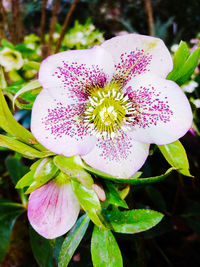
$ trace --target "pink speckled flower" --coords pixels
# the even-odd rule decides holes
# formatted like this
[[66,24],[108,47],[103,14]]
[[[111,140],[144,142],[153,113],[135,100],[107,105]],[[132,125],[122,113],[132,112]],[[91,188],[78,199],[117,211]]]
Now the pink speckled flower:
[[32,192],[30,195],[28,205],[28,218],[33,228],[41,235],[48,239],[52,239],[62,235],[66,233],[75,223],[77,219],[80,210],[80,206],[78,201],[72,189],[70,182],[60,184],[57,180],[53,180]]
[[160,39],[134,34],[130,34],[113,38],[96,47],[86,50],[67,51],[50,56],[42,62],[39,74],[39,80],[43,87],[34,104],[32,113],[31,130],[40,143],[53,152],[66,156],[81,155],[84,161],[91,166],[115,176],[127,178],[134,174],[143,164],[148,156],[149,144],[154,143],[159,145],[171,143],[184,135],[192,125],[192,114],[189,102],[182,91],[176,83],[165,79],[167,75],[172,69],[172,60],[168,50]]

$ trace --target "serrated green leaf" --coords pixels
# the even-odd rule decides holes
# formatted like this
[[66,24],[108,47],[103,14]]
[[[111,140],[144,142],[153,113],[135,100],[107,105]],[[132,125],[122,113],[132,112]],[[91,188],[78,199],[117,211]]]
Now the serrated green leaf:
[[56,176],[59,172],[58,173],[58,168],[54,165],[53,160],[52,158],[45,158],[45,159],[41,161],[41,162],[37,168],[34,172],[34,177],[33,175],[34,181],[34,182],[28,189],[25,193],[26,194],[28,194],[45,184]]
[[96,194],[93,189],[89,189],[85,187],[79,183],[75,181],[71,180],[72,187],[75,194],[80,204],[87,214],[92,221],[97,225],[103,229],[107,229],[106,228],[102,222],[100,217],[101,209],[101,205],[99,200]]
[[104,216],[115,232],[124,233],[136,233],[148,230],[157,224],[162,220],[163,216],[164,215],[156,211],[144,209],[138,209],[126,211],[121,211],[113,206],[112,210],[108,209],[104,211]]
[[20,204],[18,203],[14,203],[7,200],[1,199],[0,200],[0,262],[2,261],[5,255],[9,245],[12,229],[16,219],[25,211],[24,207]]
[[160,145],[158,146],[161,152],[169,164],[173,167],[177,168],[177,171],[186,176],[192,177],[192,176],[189,171],[189,163],[187,157],[187,155],[184,148],[179,140],[176,141],[170,144],[164,145]]
[[80,217],[74,226],[68,234],[64,241],[62,246],[61,249],[58,262],[58,266],[61,267],[67,267],[74,253],[81,241],[88,227],[90,220],[86,215],[82,215],[84,216]]
[[105,181],[106,191],[106,200],[104,204],[106,205],[108,202],[108,204],[112,204],[116,206],[119,206],[124,208],[128,208],[128,206],[125,200],[122,199],[114,184],[113,183],[109,181]]
[[123,263],[121,253],[117,243],[111,231],[109,230],[101,230],[96,226],[94,226],[94,229],[92,234],[91,245],[91,250],[93,266],[96,267],[123,267]]
[[37,262],[40,267],[56,267],[55,260],[53,257],[53,248],[50,244],[49,240],[41,236],[38,233],[37,234],[31,226],[29,231],[30,235],[30,241],[33,253],[34,256]]
[[90,174],[84,170],[80,164],[78,164],[76,160],[77,159],[76,155],[75,157],[65,157],[61,155],[57,155],[59,156],[54,157],[54,164],[63,172],[68,176],[72,178],[77,178],[78,181],[86,187],[90,189],[91,189],[94,182]]
[[[39,158],[43,158],[47,156],[48,154],[35,149],[35,148],[32,147],[19,141],[14,138],[3,135],[0,134],[0,146],[5,147],[9,149],[17,152],[21,154],[25,157],[30,159]],[[49,154],[51,155],[51,151]]]
[[15,104],[15,100],[21,95],[27,92],[40,89],[42,88],[40,82],[39,84],[38,80],[33,80],[35,81],[32,81],[27,84],[20,89],[15,95],[13,99],[13,108]]
[[190,55],[190,51],[186,43],[186,42],[181,41],[177,50],[174,56],[173,61],[173,71],[168,74],[167,79],[175,81],[180,77],[180,73],[183,66],[185,62],[189,56]]

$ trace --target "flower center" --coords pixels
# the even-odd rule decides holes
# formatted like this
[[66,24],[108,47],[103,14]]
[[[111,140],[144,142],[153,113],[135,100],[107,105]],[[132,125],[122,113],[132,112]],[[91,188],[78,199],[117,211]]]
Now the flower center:
[[108,86],[108,88],[100,89],[92,93],[89,99],[88,104],[86,110],[84,114],[84,120],[91,132],[97,136],[98,138],[101,137],[105,139],[112,139],[120,135],[121,135],[122,130],[127,130],[130,122],[134,120],[136,111],[134,107],[133,108],[133,103],[129,101],[128,97],[121,93],[118,88],[113,88]]

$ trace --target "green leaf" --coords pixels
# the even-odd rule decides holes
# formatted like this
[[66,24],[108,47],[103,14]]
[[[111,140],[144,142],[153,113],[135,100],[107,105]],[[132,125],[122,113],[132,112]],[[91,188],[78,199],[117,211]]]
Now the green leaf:
[[3,89],[5,89],[7,85],[7,83],[5,79],[3,69],[1,65],[0,68],[0,90]]
[[22,177],[18,182],[16,185],[17,190],[18,189],[21,189],[32,184],[34,181],[34,175],[35,171],[30,171]]
[[28,144],[33,144],[34,147],[40,150],[47,150],[42,145],[38,144],[38,143],[32,133],[30,132],[17,122],[10,111],[6,102],[3,94],[1,90],[0,91],[0,127],[6,132],[17,138],[22,141]]
[[190,55],[190,51],[186,43],[186,42],[181,41],[177,50],[174,56],[173,63],[173,71],[168,74],[167,79],[175,81],[180,77],[181,70],[185,62],[189,56]]
[[2,38],[1,43],[3,47],[7,47],[14,50],[15,48],[13,44],[5,39],[3,39]]
[[23,165],[19,160],[12,156],[8,156],[5,161],[6,167],[9,173],[10,177],[14,184],[15,186],[21,177],[22,177],[28,172],[29,168]]
[[[12,156],[8,156],[5,161],[6,167],[9,173],[11,179],[14,185],[16,185],[20,178],[24,176],[25,173],[27,173],[29,168],[23,165],[19,160]],[[22,189],[18,189],[18,192],[22,202],[24,205],[25,207],[27,204],[27,200],[25,194],[24,196],[24,191]]]
[[193,73],[198,63],[200,54],[200,48],[197,48],[188,58],[182,68],[181,75],[176,81],[179,85],[181,85],[188,81],[190,77]]
[[94,226],[94,229],[92,234],[91,245],[91,250],[93,266],[96,267],[123,267],[123,263],[121,253],[117,243],[111,231],[109,230],[101,230],[96,226]]
[[37,161],[31,165],[30,170],[30,171],[21,178],[16,185],[17,190],[18,189],[21,189],[32,184],[34,181],[34,176],[36,168],[37,168],[43,159],[41,159]]
[[101,217],[100,212],[101,214],[101,205],[97,196],[93,189],[89,189],[85,187],[79,183],[75,181],[71,180],[72,185],[73,189],[74,192],[79,201],[80,204],[92,221],[97,225],[103,229],[106,229],[100,218]]
[[173,63],[174,64],[172,72],[168,74],[167,79],[172,80],[181,85],[188,81],[190,77],[194,71],[198,63],[199,58],[200,54],[200,48],[198,48],[190,54],[189,48],[188,47],[186,43],[181,41],[179,47],[174,56]]
[[9,245],[11,233],[13,226],[15,222],[19,215],[20,215],[25,211],[24,207],[20,204],[11,202],[7,200],[1,199],[0,200],[0,262],[2,261],[5,255]]
[[44,238],[35,232],[33,228],[31,226],[29,231],[30,235],[30,241],[33,253],[34,256],[37,262],[40,267],[52,267],[56,266],[55,261],[55,260],[53,257],[53,248],[50,244],[49,240]]
[[127,211],[121,211],[116,208],[113,207],[112,210],[108,209],[104,211],[104,215],[108,222],[111,226],[115,232],[124,233],[131,233],[131,234],[140,232],[145,231],[151,228],[157,224],[162,220],[163,216],[164,215],[160,213],[152,210],[144,209],[138,209]]
[[23,66],[23,69],[34,69],[38,71],[40,67],[40,63],[35,61],[27,61],[29,62],[25,62]]
[[109,181],[105,181],[106,189],[106,201],[104,202],[105,206],[108,202],[108,204],[112,204],[116,206],[119,206],[124,208],[128,208],[128,206],[125,200],[122,199],[114,184],[113,183]]
[[58,168],[55,166],[52,158],[46,158],[41,161],[41,162],[34,173],[34,176],[33,176],[35,183],[29,187],[27,191],[24,193],[28,194],[30,193],[39,187],[40,187],[45,184],[50,180],[54,178],[58,173]]
[[79,219],[71,230],[67,235],[67,236],[62,245],[59,257],[58,264],[59,267],[67,267],[74,253],[81,241],[88,227],[90,220],[86,215],[81,216]]
[[94,182],[90,174],[84,170],[80,164],[81,164],[81,160],[80,162],[77,162],[77,156],[73,157],[66,157],[61,155],[57,155],[59,156],[54,157],[54,164],[64,173],[68,176],[72,178],[77,178],[78,181],[86,187],[90,189],[91,189]]
[[[31,159],[38,158],[42,158],[47,157],[48,154],[44,152],[39,151],[32,147],[19,141],[14,138],[3,135],[0,134],[0,146],[4,147],[17,152],[21,154],[25,157]],[[49,152],[50,155],[53,153]]]
[[22,87],[23,88],[19,90],[15,95],[13,99],[13,106],[14,108],[15,101],[19,96],[27,92],[35,90],[41,89],[41,84],[37,81],[39,80],[35,80],[30,82],[29,83]]
[[187,157],[187,155],[184,148],[179,140],[176,141],[170,144],[164,145],[160,145],[158,146],[161,152],[169,164],[173,167],[177,168],[177,171],[186,176],[188,176],[192,177],[192,176],[189,171],[189,163]]

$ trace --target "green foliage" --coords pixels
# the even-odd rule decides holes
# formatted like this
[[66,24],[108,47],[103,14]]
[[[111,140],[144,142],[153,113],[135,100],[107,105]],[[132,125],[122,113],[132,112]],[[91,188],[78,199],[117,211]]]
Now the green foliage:
[[33,253],[34,256],[37,262],[40,267],[54,267],[56,266],[56,262],[54,257],[53,256],[53,248],[50,244],[49,240],[44,238],[35,232],[33,228],[31,226],[30,228],[30,241]]
[[94,228],[92,235],[91,244],[91,249],[92,259],[94,267],[123,267],[123,263],[121,253],[117,243],[111,231],[109,230],[103,230],[99,229],[96,225]]
[[85,215],[84,215],[80,217],[74,226],[68,234],[63,243],[61,249],[58,262],[58,266],[61,267],[67,267],[75,251],[79,245],[88,227],[90,221],[88,217]]
[[174,56],[173,62],[174,66],[172,72],[169,73],[167,77],[167,79],[172,80],[181,85],[188,81],[190,77],[194,71],[198,63],[199,58],[200,54],[200,48],[198,48],[190,54],[189,48],[185,42],[181,42]]
[[170,144],[158,146],[163,155],[168,162],[171,166],[177,168],[178,171],[183,175],[192,177],[192,176],[189,171],[189,164],[185,150],[180,141],[176,141]]
[[14,203],[7,200],[1,199],[0,200],[0,241],[1,239],[0,246],[0,262],[2,261],[8,248],[10,240],[11,232],[14,224],[17,218],[25,211],[24,207],[20,204],[18,203]]
[[73,190],[79,202],[82,207],[86,212],[89,217],[97,226],[101,227],[101,229],[106,229],[106,228],[101,220],[102,219],[100,215],[101,211],[101,207],[100,202],[96,194],[93,189],[89,189],[77,182],[72,180],[71,182],[72,184]]
[[54,164],[53,162],[53,158],[45,158],[38,166],[34,173],[33,177],[34,181],[34,184],[30,185],[28,189],[25,193],[28,194],[35,190],[36,189],[47,183],[47,182],[55,177],[59,174],[58,169]]
[[116,186],[111,182],[109,181],[105,181],[106,191],[106,203],[104,203],[104,205],[107,204],[113,204],[113,205],[125,208],[128,208],[128,206],[125,200],[122,199],[118,191]]
[[69,157],[65,157],[61,155],[57,155],[59,156],[54,157],[54,164],[64,173],[69,177],[71,178],[75,178],[82,184],[86,187],[90,189],[92,188],[93,183],[94,183],[92,178],[91,175],[84,170],[81,165],[82,163],[80,158],[78,157],[80,156]]
[[126,211],[121,211],[118,209],[113,207],[112,209],[109,208],[104,211],[104,215],[109,224],[115,232],[122,233],[128,233],[132,234],[148,230],[149,229],[156,225],[162,220],[163,216],[164,215],[160,213],[152,210],[144,209],[138,209]]

